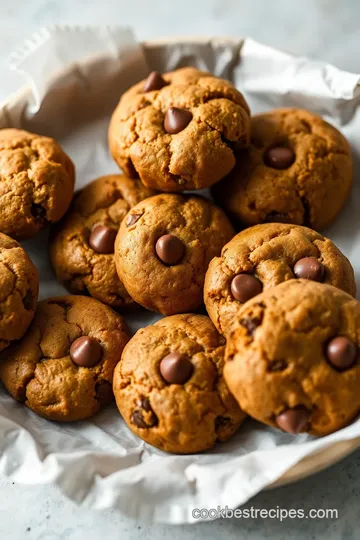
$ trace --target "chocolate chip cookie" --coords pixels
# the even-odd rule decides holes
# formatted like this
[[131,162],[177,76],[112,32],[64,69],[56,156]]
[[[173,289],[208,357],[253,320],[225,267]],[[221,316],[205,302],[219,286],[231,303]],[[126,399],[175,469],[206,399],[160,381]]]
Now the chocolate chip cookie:
[[225,360],[224,376],[230,390],[237,400],[241,408],[257,420],[291,433],[308,432],[314,435],[326,435],[341,428],[351,422],[360,411],[360,358],[359,354],[360,340],[360,304],[348,294],[332,286],[312,281],[300,279],[287,281],[259,295],[240,308],[236,316],[237,325],[228,338]]
[[224,441],[230,438],[244,421],[245,417],[226,387],[222,375],[225,339],[218,333],[207,316],[187,314],[164,318],[153,325],[139,330],[124,349],[121,362],[115,368],[113,388],[118,408],[124,419],[133,432],[147,442],[165,451],[180,453],[195,453],[213,447],[216,441]]
[[250,117],[249,109],[243,97],[231,83],[194,68],[184,68],[167,74],[151,73],[148,78],[128,90],[122,97],[112,117],[109,129],[109,145],[112,156],[125,173],[130,176],[139,175],[145,185],[165,192],[176,192],[207,187],[218,181],[231,171],[235,164],[234,151],[248,145],[250,134]]
[[210,317],[219,331],[226,334],[230,331],[240,305],[261,292],[293,278],[303,278],[332,285],[341,289],[353,296],[357,293],[353,269],[349,261],[331,241],[313,230],[302,226],[276,223],[256,225],[242,231],[223,247],[221,255],[211,261],[205,278],[204,295],[205,304]]
[[339,131],[319,117],[305,110],[293,109],[281,109],[253,117],[250,150],[239,157],[236,167],[224,181],[215,186],[213,191],[214,199],[235,219],[248,226],[266,222],[283,222],[309,226],[317,230],[322,229],[333,221],[343,206],[349,194],[353,181],[351,149],[348,143]]
[[209,262],[214,256],[219,255],[223,246],[234,234],[231,224],[223,212],[209,201],[201,197],[175,194],[160,194],[142,201],[132,209],[122,223],[115,244],[115,260],[119,277],[134,300],[148,309],[168,315],[196,310],[202,303],[203,288],[205,275]]
[[62,221],[54,227],[49,246],[50,258],[58,280],[66,286],[70,292],[77,294],[83,294],[87,292],[92,296],[105,303],[114,307],[125,307],[135,304],[117,275],[114,259],[114,244],[117,232],[121,222],[129,210],[139,202],[155,193],[155,192],[143,186],[140,180],[130,179],[123,175],[108,175],[95,180],[76,194],[70,210]]
[[22,340],[7,351],[0,363],[0,378],[11,395],[18,400],[24,403],[37,414],[51,420],[60,421],[74,421],[88,418],[113,401],[112,383],[114,367],[120,359],[122,351],[129,338],[128,330],[122,318],[111,309],[92,298],[80,296],[63,296],[39,302],[34,320],[28,331]]
[[39,286],[38,275],[36,268],[22,247],[14,240],[4,234],[0,233],[0,351],[8,347],[11,342],[19,339],[24,335],[34,316],[37,302]]
[[73,195],[75,180],[75,170],[72,162],[54,139],[15,129],[1,129],[0,134],[0,231],[7,234],[16,239],[23,239],[33,237],[47,224],[59,221],[65,213],[69,206]]

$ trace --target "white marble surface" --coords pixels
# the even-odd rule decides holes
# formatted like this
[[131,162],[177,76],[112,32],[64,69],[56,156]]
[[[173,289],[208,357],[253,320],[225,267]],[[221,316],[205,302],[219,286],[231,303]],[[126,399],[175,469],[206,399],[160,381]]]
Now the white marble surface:
[[[295,53],[329,61],[344,69],[360,72],[359,40],[360,36],[360,4],[358,0],[300,0],[151,0],[106,0],[102,2],[90,0],[0,0],[0,60],[4,61],[13,48],[40,27],[50,23],[73,24],[119,24],[132,26],[139,40],[158,36],[187,34],[251,36],[258,40]],[[336,466],[300,483],[258,495],[247,507],[266,508],[303,508],[306,512],[311,508],[337,508],[339,513],[339,520],[289,520],[281,522],[274,520],[224,520],[192,526],[174,527],[137,523],[116,512],[97,512],[76,506],[67,500],[53,487],[20,487],[0,478],[0,540],[83,540],[97,540],[101,538],[148,539],[166,539],[171,535],[177,539],[213,538],[266,539],[281,540],[290,539],[350,540],[359,538],[360,451]],[[22,81],[2,65],[0,69],[0,100],[19,87]]]

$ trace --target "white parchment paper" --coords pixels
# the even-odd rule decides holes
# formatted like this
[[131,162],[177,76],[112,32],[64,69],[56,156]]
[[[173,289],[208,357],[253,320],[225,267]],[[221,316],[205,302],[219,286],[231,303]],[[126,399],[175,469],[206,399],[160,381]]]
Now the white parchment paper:
[[[284,106],[300,106],[315,111],[340,128],[352,144],[356,166],[354,189],[346,208],[333,226],[325,232],[352,261],[360,289],[360,196],[359,177],[360,131],[360,76],[342,72],[331,66],[288,55],[261,45],[251,40],[203,39],[179,39],[139,44],[129,30],[115,28],[82,28],[54,27],[40,32],[13,54],[10,60],[11,67],[24,75],[26,87],[0,107],[0,127],[18,127],[56,137],[75,162],[77,170],[77,188],[81,187],[98,176],[118,171],[107,151],[107,127],[110,115],[123,91],[153,70],[167,71],[184,65],[194,65],[230,79],[244,92],[253,112]],[[0,389],[0,472],[17,482],[31,484],[55,482],[70,498],[95,508],[117,508],[132,516],[170,523],[193,522],[192,509],[197,508],[236,507],[286,474],[288,478],[302,464],[313,470],[333,461],[346,450],[360,445],[360,420],[339,432],[318,440],[305,435],[293,437],[249,421],[232,440],[200,455],[182,456],[165,454],[142,442],[125,425],[114,406],[102,412],[90,421],[73,424],[58,424],[39,418]],[[23,243],[41,273],[41,298],[66,292],[55,280],[47,258],[47,231],[37,238]],[[147,314],[128,319],[133,330],[153,322],[157,316]]]

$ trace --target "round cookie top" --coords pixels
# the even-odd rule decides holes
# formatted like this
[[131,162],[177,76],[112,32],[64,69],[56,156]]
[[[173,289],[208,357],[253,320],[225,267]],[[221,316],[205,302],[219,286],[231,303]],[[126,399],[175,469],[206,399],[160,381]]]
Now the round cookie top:
[[206,270],[211,259],[220,253],[223,246],[234,234],[233,228],[224,213],[209,201],[201,197],[172,194],[160,194],[142,201],[132,209],[122,223],[115,244],[115,260],[118,273],[128,292],[135,301],[147,308],[168,315],[190,311],[200,307],[202,300],[204,279]]
[[15,129],[1,129],[0,134],[0,203],[1,207],[0,218],[0,231],[18,239],[23,239],[33,237],[48,223],[57,222],[64,215],[70,204],[73,195],[75,180],[75,170],[72,162],[54,139]]
[[129,427],[140,437],[147,442],[165,451],[181,453],[194,453],[213,447],[217,440],[226,441],[244,421],[245,417],[226,387],[222,375],[225,341],[218,333],[207,316],[186,314],[164,318],[153,325],[139,330],[124,349],[121,362],[115,368],[113,388],[118,408]]
[[120,224],[129,210],[135,205],[147,197],[153,196],[155,192],[146,187],[138,180],[129,178],[123,175],[108,175],[95,180],[78,192],[75,196],[69,212],[65,217],[53,230],[49,245],[50,257],[58,280],[62,283],[73,293],[81,294],[87,292],[92,296],[105,303],[114,307],[125,307],[135,304],[117,275],[114,259],[114,243]]
[[352,170],[352,158],[349,144],[339,131],[318,116],[304,110],[296,109],[280,109],[252,117],[252,134],[249,152],[242,154],[231,174],[214,188],[213,194],[216,201],[228,211],[234,218],[247,225],[253,225],[265,222],[283,222],[309,226],[317,230],[323,228],[332,222],[342,207],[350,191],[353,179]]
[[353,269],[349,261],[330,240],[311,229],[297,225],[270,223],[255,226],[242,231],[223,247],[221,255],[212,260],[206,274],[204,290],[204,301],[210,317],[219,331],[227,335],[231,329],[240,305],[254,296],[283,282],[295,278],[303,278],[336,286],[355,297],[356,287]]
[[230,390],[237,400],[242,409],[257,420],[291,433],[306,432],[316,435],[325,435],[341,428],[353,420],[360,410],[360,364],[359,360],[360,334],[360,304],[348,294],[332,286],[312,281],[300,279],[287,281],[259,295],[240,308],[236,316],[237,326],[228,338],[225,360],[224,376]]
[[0,351],[6,348],[11,342],[19,339],[24,335],[34,316],[37,302],[39,286],[38,275],[36,268],[22,247],[14,240],[4,234],[0,233],[0,311],[1,315],[0,320]]
[[131,176],[138,174],[145,185],[167,192],[176,192],[207,187],[218,181],[231,171],[235,164],[234,150],[248,145],[250,130],[250,114],[249,109],[243,97],[230,82],[193,68],[184,68],[162,75],[153,73],[145,80],[134,86],[123,95],[112,117],[109,129],[109,145],[112,156],[125,173]]
[[122,351],[129,338],[128,330],[121,316],[108,307],[92,298],[80,296],[63,296],[39,302],[34,320],[24,338],[10,349],[0,362],[0,378],[11,395],[18,400],[23,402],[37,414],[51,420],[60,421],[72,421],[85,419],[90,417],[113,400],[112,383],[114,367],[120,359]]

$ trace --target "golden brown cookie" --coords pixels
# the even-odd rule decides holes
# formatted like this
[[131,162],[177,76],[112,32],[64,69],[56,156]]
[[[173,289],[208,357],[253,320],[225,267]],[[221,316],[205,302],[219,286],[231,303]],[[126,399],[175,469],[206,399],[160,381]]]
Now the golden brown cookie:
[[217,441],[224,441],[230,438],[244,421],[245,417],[226,387],[222,375],[225,339],[218,333],[207,316],[186,314],[164,318],[153,325],[139,330],[124,349],[121,362],[115,368],[113,388],[118,408],[124,419],[133,432],[147,442],[165,451],[188,454],[205,450],[214,446]]
[[346,426],[360,412],[360,359],[359,355],[360,339],[360,304],[348,294],[329,285],[301,279],[287,281],[259,295],[240,308],[236,316],[237,326],[229,336],[226,349],[224,376],[230,390],[243,410],[257,420],[291,433],[308,432],[314,435],[325,435]]
[[28,331],[22,340],[7,351],[0,363],[0,379],[13,397],[24,403],[37,414],[51,420],[60,421],[74,421],[88,418],[113,401],[112,383],[114,367],[120,359],[122,351],[129,338],[129,333],[123,319],[110,308],[92,298],[80,296],[63,296],[39,302],[34,320]]
[[145,200],[134,207],[122,222],[115,244],[115,260],[119,277],[134,300],[148,309],[160,312],[165,315],[170,315],[194,310],[202,304],[203,289],[205,274],[210,260],[221,252],[221,248],[234,234],[231,224],[223,212],[209,201],[201,197],[170,194],[161,194]]
[[22,247],[14,240],[4,234],[0,233],[0,351],[6,348],[11,342],[19,339],[24,335],[34,316],[37,302],[39,286],[38,275],[36,268]]
[[72,162],[54,139],[15,129],[1,129],[0,134],[0,231],[18,239],[30,238],[37,234],[46,224],[56,222],[62,218],[69,206],[73,195],[75,180],[75,170]]
[[206,274],[204,290],[204,299],[208,314],[219,331],[226,334],[230,331],[240,305],[261,292],[293,278],[303,278],[325,283],[335,286],[354,296],[356,295],[356,286],[353,269],[349,261],[331,241],[313,230],[302,226],[276,223],[270,223],[255,226],[242,231],[223,247],[221,255],[212,260]]
[[252,120],[252,136],[249,152],[243,152],[231,174],[222,182],[215,186],[213,192],[214,199],[235,219],[248,226],[266,222],[283,222],[309,226],[317,230],[324,228],[332,222],[343,206],[349,194],[353,180],[351,151],[348,142],[339,131],[316,115],[304,110],[296,109],[279,109],[271,112],[254,116]]
[[132,87],[122,97],[112,117],[109,129],[109,145],[112,156],[125,173],[131,176],[138,174],[145,185],[162,191],[176,192],[207,187],[218,181],[231,171],[235,164],[234,150],[248,145],[250,134],[250,117],[249,109],[243,97],[230,82],[193,68],[184,68],[164,75],[153,73],[145,80]]
[[109,175],[96,179],[76,194],[70,210],[65,217],[53,230],[49,245],[50,257],[58,280],[66,286],[72,293],[79,294],[87,292],[92,296],[105,303],[114,307],[125,307],[135,304],[117,275],[114,259],[114,241],[121,222],[129,210],[140,201],[156,193],[144,186],[139,180],[134,180],[122,175]]

